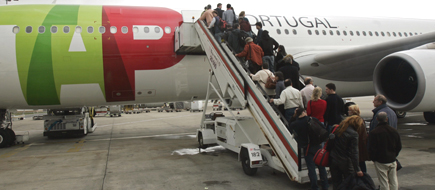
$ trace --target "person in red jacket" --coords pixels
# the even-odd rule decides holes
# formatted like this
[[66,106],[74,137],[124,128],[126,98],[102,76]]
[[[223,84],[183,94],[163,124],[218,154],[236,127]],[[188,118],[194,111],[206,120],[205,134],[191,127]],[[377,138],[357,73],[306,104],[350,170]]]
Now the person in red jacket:
[[262,58],[264,55],[262,48],[254,43],[253,44],[253,40],[251,37],[247,37],[245,40],[246,44],[243,51],[240,53],[235,55],[238,57],[245,57],[249,62],[249,69],[252,74],[258,73],[257,72],[262,69],[261,68],[263,63],[262,61]]
[[314,117],[320,121],[320,122],[324,123],[324,118],[323,116],[326,110],[327,104],[328,103],[324,100],[320,99],[320,98],[322,94],[322,89],[319,87],[315,87],[317,88],[314,88],[310,101],[308,101],[307,106],[307,114],[310,116]]

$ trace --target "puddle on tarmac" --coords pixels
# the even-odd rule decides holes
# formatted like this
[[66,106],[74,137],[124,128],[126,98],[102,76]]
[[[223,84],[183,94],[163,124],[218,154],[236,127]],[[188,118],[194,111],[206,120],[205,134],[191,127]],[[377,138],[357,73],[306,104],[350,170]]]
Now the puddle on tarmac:
[[209,147],[205,149],[195,148],[191,148],[181,149],[173,151],[171,155],[177,154],[178,155],[195,155],[201,153],[214,153],[225,150],[225,148],[221,146],[215,146],[213,147]]
[[154,139],[165,140],[178,139],[189,139],[196,138],[196,135],[166,135],[164,136],[156,136],[151,138]]
[[403,125],[417,126],[423,126],[428,124],[426,123],[403,123]]
[[414,138],[422,139],[423,137],[422,136],[418,136],[419,133],[415,133],[411,135],[407,135],[407,137]]

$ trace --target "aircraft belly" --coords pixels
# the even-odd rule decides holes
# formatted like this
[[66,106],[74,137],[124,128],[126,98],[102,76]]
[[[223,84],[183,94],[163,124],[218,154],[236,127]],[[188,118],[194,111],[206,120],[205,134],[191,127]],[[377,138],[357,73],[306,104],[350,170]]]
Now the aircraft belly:
[[0,108],[12,107],[22,105],[27,105],[26,101],[23,95],[18,74],[17,61],[15,39],[16,41],[16,35],[11,32],[14,26],[15,25],[0,25],[0,32],[3,36],[0,39],[0,85],[1,89],[0,98]]
[[194,96],[205,98],[208,78],[208,72],[210,68],[205,56],[187,56],[181,61],[172,67],[161,70],[135,70],[136,98],[136,102],[164,102],[170,100],[176,101],[177,100],[190,100]]

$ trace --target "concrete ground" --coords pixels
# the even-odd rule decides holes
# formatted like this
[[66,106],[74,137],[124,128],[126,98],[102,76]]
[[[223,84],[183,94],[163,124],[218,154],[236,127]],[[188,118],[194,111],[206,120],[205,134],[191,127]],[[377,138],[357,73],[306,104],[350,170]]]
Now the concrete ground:
[[[14,122],[14,129],[17,134],[30,133],[30,141],[23,145],[0,149],[0,189],[27,190],[66,189],[96,189],[184,189],[309,189],[309,184],[300,184],[290,181],[286,174],[277,172],[268,167],[260,168],[255,176],[248,176],[244,174],[241,165],[237,160],[237,154],[219,147],[210,148],[199,152],[198,145],[195,136],[202,114],[201,112],[175,112],[171,113],[152,111],[153,112],[132,115],[124,114],[120,117],[96,117],[98,127],[95,132],[83,137],[74,137],[54,139],[48,139],[42,136],[42,127],[43,121],[27,119]],[[403,149],[398,157],[404,168],[398,172],[400,189],[405,190],[411,189],[416,190],[435,189],[435,134],[435,126],[426,124],[421,113],[408,113],[407,117],[399,120],[399,132],[402,138]],[[362,108],[362,116],[366,119],[371,118],[372,96],[352,99]],[[367,162],[369,173],[378,185],[377,177],[372,162]],[[245,110],[241,114],[248,114]],[[223,113],[229,117],[229,113]]]

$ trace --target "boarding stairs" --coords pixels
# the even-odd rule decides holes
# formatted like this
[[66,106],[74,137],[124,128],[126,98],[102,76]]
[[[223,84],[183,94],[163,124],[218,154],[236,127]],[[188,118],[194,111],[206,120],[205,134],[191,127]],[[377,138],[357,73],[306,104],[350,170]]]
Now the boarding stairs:
[[[237,58],[226,44],[217,42],[203,21],[198,20],[195,22],[184,22],[176,32],[176,45],[175,49],[177,53],[188,54],[189,50],[193,50],[193,54],[198,54],[199,46],[206,55],[212,68],[208,88],[212,87],[222,100],[225,97],[231,99],[231,107],[246,107],[250,112],[266,138],[271,148],[281,164],[284,171],[288,175],[291,180],[301,183],[309,182],[307,168],[302,166],[302,156],[296,142],[277,113],[254,82],[252,81],[247,72]],[[215,87],[211,81],[214,75],[216,79],[219,87]],[[198,39],[194,39],[193,33],[197,34]],[[191,41],[190,46],[184,42]],[[208,92],[207,98],[210,96]]]

